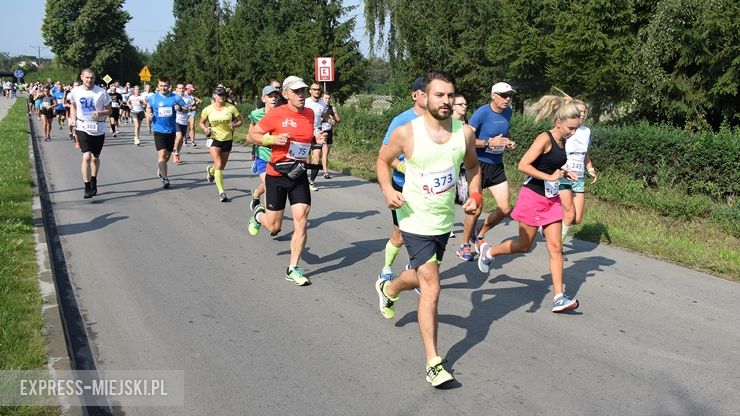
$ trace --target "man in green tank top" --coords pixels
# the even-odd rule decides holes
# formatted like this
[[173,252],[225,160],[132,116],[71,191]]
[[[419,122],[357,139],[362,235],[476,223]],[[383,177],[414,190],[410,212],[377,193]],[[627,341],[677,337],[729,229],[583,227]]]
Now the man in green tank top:
[[[475,150],[475,135],[473,129],[452,117],[455,90],[453,77],[443,72],[430,72],[425,75],[423,92],[427,97],[427,107],[425,113],[413,121],[395,129],[388,143],[382,147],[376,163],[377,177],[388,207],[396,210],[400,229],[410,258],[409,268],[392,281],[379,278],[375,285],[382,315],[390,320],[395,314],[394,305],[401,291],[420,289],[418,320],[426,357],[426,380],[436,387],[453,380],[452,376],[443,366],[443,360],[437,352],[437,307],[440,290],[439,266],[454,222],[454,208],[455,185],[460,172],[460,165],[464,161],[471,197],[462,205],[466,213],[473,213],[481,202],[479,165]],[[394,190],[391,181],[391,164],[401,154],[405,155],[406,179],[402,193]]]

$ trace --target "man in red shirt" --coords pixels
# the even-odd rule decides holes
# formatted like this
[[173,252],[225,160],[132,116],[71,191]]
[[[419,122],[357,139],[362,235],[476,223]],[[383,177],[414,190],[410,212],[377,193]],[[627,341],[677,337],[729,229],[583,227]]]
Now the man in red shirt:
[[309,281],[297,264],[306,243],[307,218],[310,210],[311,198],[305,165],[310,154],[311,142],[315,138],[317,143],[322,144],[327,135],[314,125],[314,112],[304,106],[308,87],[302,79],[296,76],[288,76],[282,84],[282,93],[288,104],[273,109],[261,119],[248,136],[250,142],[259,145],[272,147],[271,161],[267,166],[265,182],[266,190],[266,207],[258,205],[255,209],[248,228],[250,234],[256,236],[261,228],[267,229],[274,236],[281,230],[286,202],[289,198],[294,227],[291,243],[290,263],[284,278],[300,286],[310,285]]

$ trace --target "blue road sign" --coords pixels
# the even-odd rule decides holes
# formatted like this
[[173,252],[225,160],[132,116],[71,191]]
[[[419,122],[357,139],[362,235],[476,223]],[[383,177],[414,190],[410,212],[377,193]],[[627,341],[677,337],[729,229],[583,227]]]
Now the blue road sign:
[[17,78],[23,78],[24,76],[24,72],[22,70],[18,69],[14,71],[14,76]]

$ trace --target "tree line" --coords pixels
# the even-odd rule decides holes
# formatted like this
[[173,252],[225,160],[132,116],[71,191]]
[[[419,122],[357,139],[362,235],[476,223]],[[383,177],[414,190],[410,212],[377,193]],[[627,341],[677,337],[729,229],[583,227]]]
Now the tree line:
[[371,41],[370,59],[361,56],[358,41],[352,37],[356,17],[351,16],[355,6],[344,6],[343,0],[243,0],[224,2],[217,0],[173,0],[174,25],[149,58],[134,48],[124,29],[131,16],[124,9],[124,0],[48,0],[41,32],[59,62],[75,69],[89,66],[118,78],[135,81],[140,67],[147,62],[155,77],[161,74],[208,89],[221,82],[243,97],[253,96],[271,79],[295,74],[308,79],[313,77],[315,56],[334,56],[337,81],[327,86],[340,101],[368,87],[406,97],[411,80],[431,69],[441,69],[456,75],[458,90],[478,104],[487,100],[487,88],[495,81],[507,81],[519,91],[516,106],[559,88],[590,103],[594,118],[641,119],[697,129],[740,125],[738,86],[740,79],[740,2],[736,0],[460,0],[453,6],[441,0],[364,0],[365,29]]
[[740,3],[736,0],[528,0],[458,0],[454,6],[440,0],[416,0],[412,2],[389,0],[365,0],[365,25],[373,47],[381,46],[387,53],[394,79],[401,80],[402,92],[412,79],[430,68],[444,69],[456,76],[459,90],[478,103],[485,100],[488,92],[483,88],[499,80],[511,83],[524,99],[536,98],[557,87],[592,104],[592,115],[626,116],[688,127],[693,129],[715,127],[723,123],[735,126],[740,124],[738,89],[740,77]]
[[254,97],[273,77],[281,80],[290,75],[299,75],[307,81],[314,77],[314,58],[321,56],[335,56],[335,81],[326,86],[341,101],[360,89],[365,81],[365,59],[360,52],[357,40],[351,38],[356,19],[347,16],[354,6],[344,7],[341,0],[286,0],[282,1],[240,0],[234,4],[221,3],[217,0],[175,0],[173,4],[174,27],[157,46],[151,57],[150,65],[153,75],[166,74],[172,79],[191,82],[198,86],[209,88],[221,83],[231,88],[239,97]]

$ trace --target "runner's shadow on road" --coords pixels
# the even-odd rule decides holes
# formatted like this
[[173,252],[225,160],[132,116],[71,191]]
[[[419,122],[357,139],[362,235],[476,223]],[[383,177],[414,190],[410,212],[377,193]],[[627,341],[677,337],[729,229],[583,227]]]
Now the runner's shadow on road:
[[355,212],[341,211],[333,212],[322,217],[309,219],[308,229],[314,228],[324,223],[328,222],[345,220],[349,219],[362,220],[368,217],[380,214],[378,210],[367,210],[360,212]]
[[[603,271],[604,266],[613,266],[617,261],[601,256],[592,256],[570,262],[569,266],[563,270],[564,282],[566,286],[565,294],[574,298],[588,278],[596,276],[596,272]],[[549,274],[546,275],[549,279]]]
[[114,212],[112,213],[104,214],[82,223],[69,224],[57,225],[58,234],[63,236],[68,235],[79,234],[104,228],[109,225],[122,220],[128,219],[128,216],[112,216],[118,212]]
[[[490,280],[494,285],[505,282],[519,283],[521,286],[509,287],[497,287],[476,290],[471,293],[471,303],[472,309],[467,317],[441,314],[437,317],[439,323],[452,325],[467,331],[465,337],[450,348],[446,357],[451,366],[476,345],[484,341],[496,321],[525,306],[529,305],[525,313],[533,313],[538,311],[551,292],[551,277],[549,273],[536,280],[531,279],[515,278],[505,274],[499,275]],[[601,256],[594,256],[573,262],[564,272],[567,294],[574,298],[589,277],[596,276],[595,272],[603,270],[602,266],[614,265],[615,261]],[[406,314],[395,325],[400,327],[412,322],[418,322],[417,311]],[[577,310],[562,315],[578,315],[583,314]]]
[[[334,176],[333,179],[328,180],[324,179],[319,175],[317,178],[316,184],[319,190],[327,189],[325,190],[333,189],[346,188],[363,185],[369,182],[365,180],[354,179],[356,180],[341,180],[342,176]],[[334,177],[340,179],[335,181]]]
[[322,257],[311,253],[310,247],[306,247],[301,258],[307,264],[316,265],[340,260],[337,264],[327,265],[315,270],[312,270],[310,274],[314,276],[352,266],[359,261],[366,259],[369,253],[374,253],[382,250],[385,246],[387,239],[381,239],[352,242],[351,246],[335,251],[328,255]]
[[[491,271],[487,274],[482,273],[478,268],[477,263],[478,253],[475,257],[475,260],[470,262],[461,262],[453,250],[452,254],[459,263],[459,264],[450,269],[441,272],[440,277],[441,280],[457,277],[462,274],[466,277],[466,282],[454,283],[446,285],[442,285],[442,288],[455,289],[476,289],[482,287],[485,282],[489,279],[491,273],[495,273],[496,270],[502,269],[504,265],[526,255],[528,253],[520,253],[498,256],[491,265]],[[536,249],[539,242],[535,241],[530,252]],[[504,241],[512,240],[518,237],[512,237]]]
[[[494,322],[504,317],[513,311],[528,305],[527,313],[532,313],[539,310],[550,289],[549,279],[518,279],[505,274],[498,276],[490,281],[497,283],[507,281],[521,284],[513,287],[481,289],[471,292],[471,299],[472,309],[467,317],[444,314],[438,315],[438,323],[450,325],[466,330],[466,336],[450,348],[446,355],[450,367],[454,367],[455,362],[476,345],[485,340]],[[400,327],[412,322],[418,322],[417,312],[410,312],[399,320],[395,325]]]
[[598,245],[603,238],[607,244],[611,244],[612,240],[608,230],[608,226],[601,223],[585,223],[578,232],[574,234],[574,237],[585,242],[589,242]]

